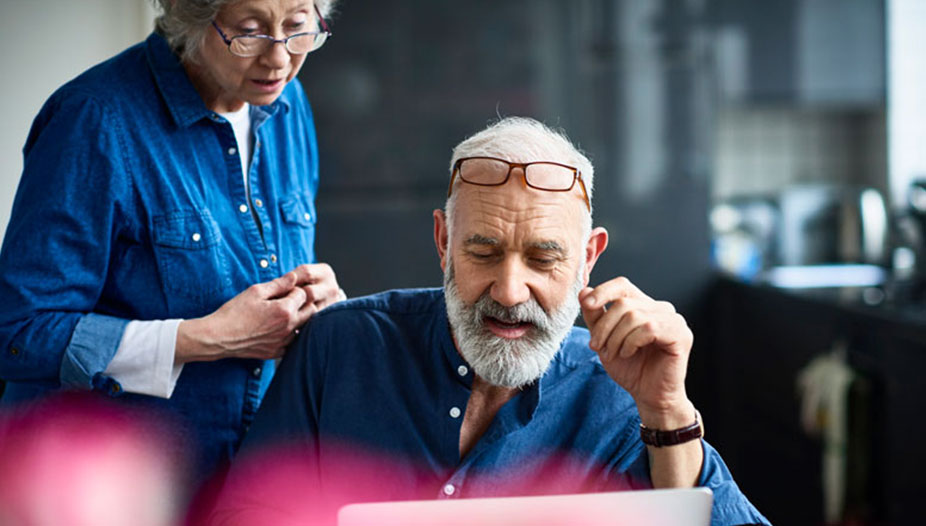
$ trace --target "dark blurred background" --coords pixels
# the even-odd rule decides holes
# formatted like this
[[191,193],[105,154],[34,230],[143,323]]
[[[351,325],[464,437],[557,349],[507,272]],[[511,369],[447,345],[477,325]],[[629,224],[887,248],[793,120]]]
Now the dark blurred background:
[[446,1],[343,2],[335,19],[334,36],[323,52],[311,57],[301,76],[316,113],[322,159],[317,254],[336,268],[341,282],[351,296],[389,288],[440,285],[441,275],[433,244],[431,211],[443,206],[449,178],[448,165],[452,146],[500,116],[525,115],[562,128],[592,159],[596,169],[594,201],[597,223],[611,231],[611,246],[595,270],[595,282],[624,274],[655,294],[689,304],[704,285],[709,268],[708,189],[707,57],[699,47],[696,21],[704,15],[681,0],[659,3],[598,1],[473,1],[462,5]]

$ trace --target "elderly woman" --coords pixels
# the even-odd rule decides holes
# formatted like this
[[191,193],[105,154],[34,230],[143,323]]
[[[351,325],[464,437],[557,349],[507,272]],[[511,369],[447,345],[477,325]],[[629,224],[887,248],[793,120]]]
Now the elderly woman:
[[0,377],[7,382],[2,403],[21,402],[60,388],[91,390],[173,413],[202,477],[231,457],[249,424],[272,376],[274,363],[304,323],[319,310],[343,297],[331,267],[315,262],[314,235],[318,161],[312,112],[296,76],[308,54],[320,48],[330,34],[325,19],[334,1],[330,0],[159,0],[163,12],[147,40],[88,70],[53,93],[36,118],[24,147],[24,169],[0,256]]

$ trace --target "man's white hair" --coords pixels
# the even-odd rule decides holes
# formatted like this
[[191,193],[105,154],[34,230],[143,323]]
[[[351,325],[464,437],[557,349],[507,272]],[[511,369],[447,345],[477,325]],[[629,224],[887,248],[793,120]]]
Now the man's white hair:
[[[506,117],[464,140],[453,149],[450,165],[451,172],[457,160],[465,157],[484,156],[495,157],[514,162],[553,161],[575,167],[579,170],[590,201],[593,193],[594,169],[589,159],[560,131],[555,130],[532,118],[520,117]],[[450,228],[457,193],[452,192],[445,205],[445,211],[448,228]],[[589,209],[584,227],[586,234],[591,232],[591,212]],[[454,185],[464,184],[457,178]]]

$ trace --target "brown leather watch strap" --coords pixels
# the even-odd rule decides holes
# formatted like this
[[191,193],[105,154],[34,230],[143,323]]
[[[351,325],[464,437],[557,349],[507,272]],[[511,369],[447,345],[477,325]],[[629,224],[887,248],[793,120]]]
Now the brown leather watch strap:
[[703,426],[699,412],[695,409],[695,422],[688,426],[678,429],[665,431],[656,429],[652,429],[645,427],[641,422],[640,427],[641,440],[644,444],[656,447],[670,446],[683,443],[703,437]]

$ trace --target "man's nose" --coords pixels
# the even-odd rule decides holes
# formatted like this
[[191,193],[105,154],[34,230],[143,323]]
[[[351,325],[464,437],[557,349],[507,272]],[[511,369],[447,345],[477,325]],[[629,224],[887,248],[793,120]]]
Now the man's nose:
[[512,257],[507,259],[501,267],[499,275],[492,285],[490,293],[492,298],[501,305],[508,307],[514,306],[529,300],[530,296],[530,290],[527,283],[527,272],[523,265],[516,258]]

